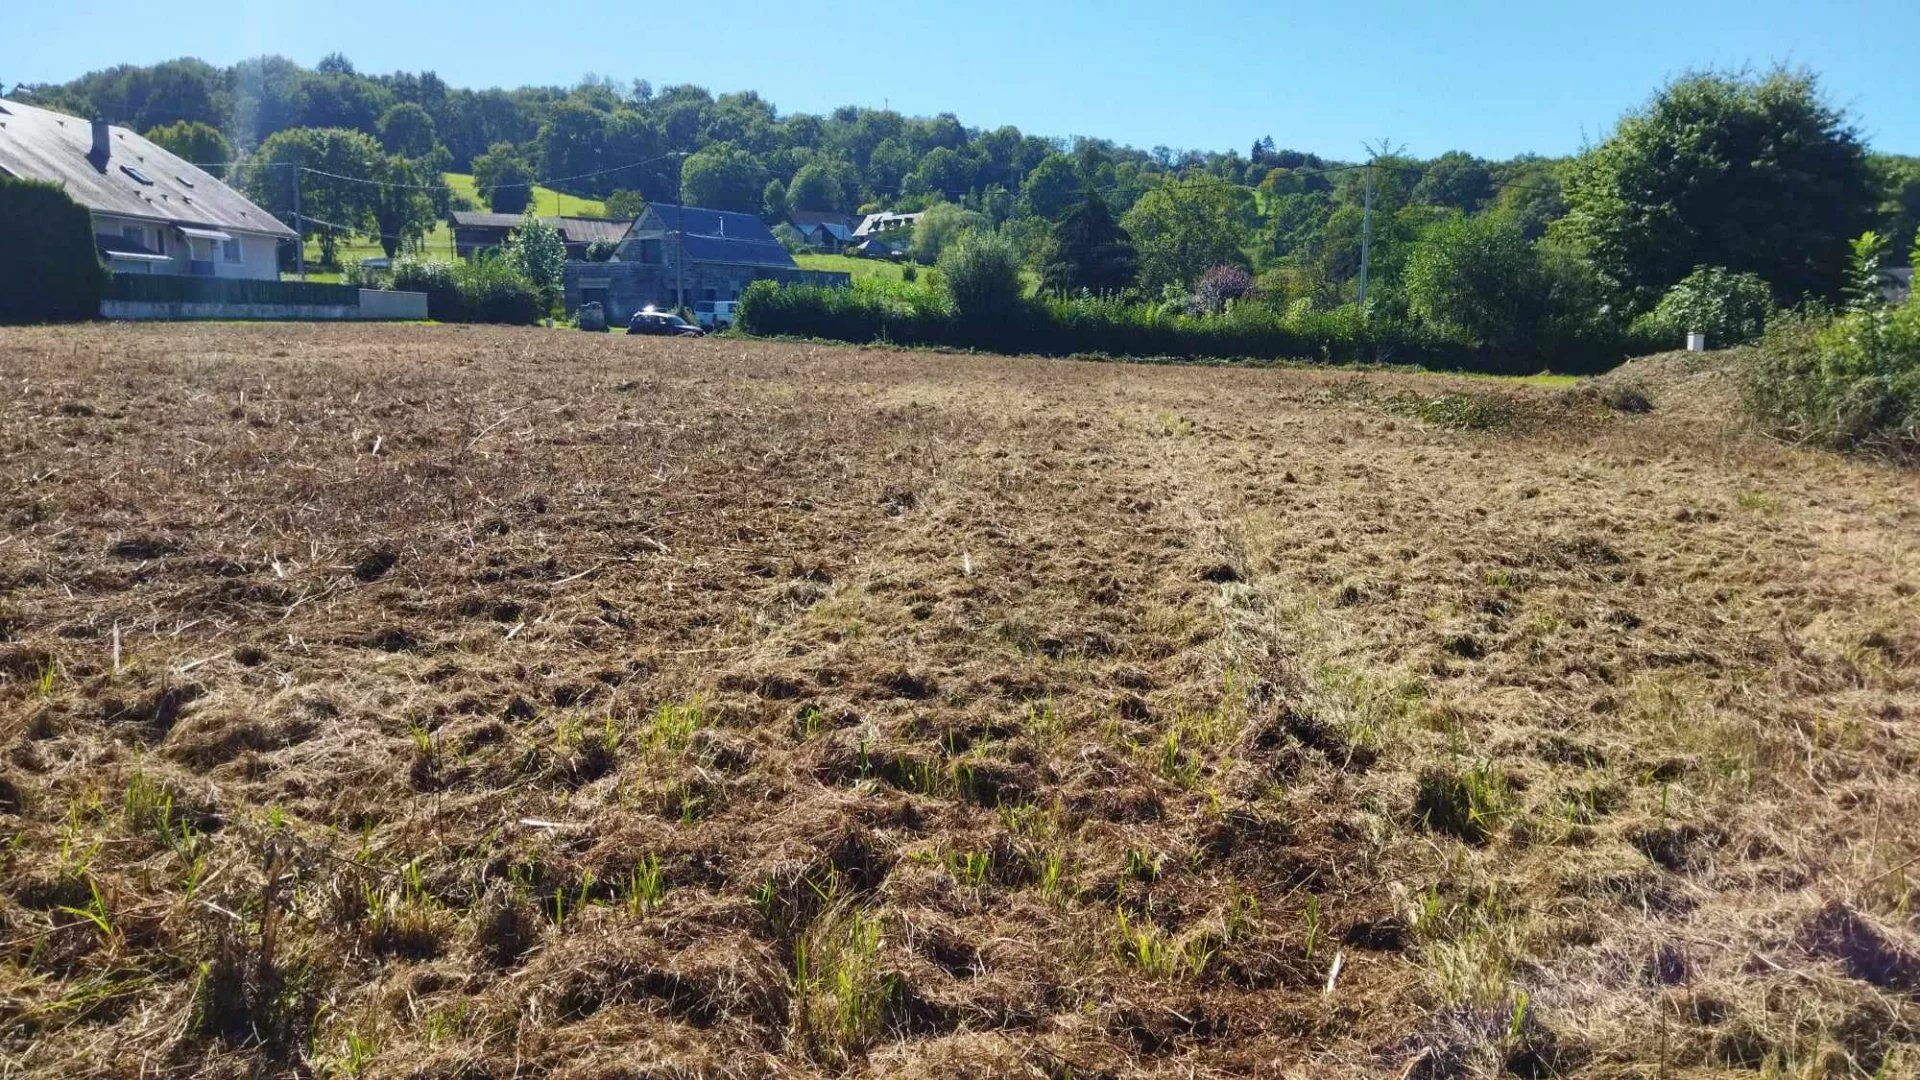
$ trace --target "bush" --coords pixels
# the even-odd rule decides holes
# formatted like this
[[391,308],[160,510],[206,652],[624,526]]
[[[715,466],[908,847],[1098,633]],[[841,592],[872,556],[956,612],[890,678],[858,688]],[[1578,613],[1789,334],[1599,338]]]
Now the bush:
[[538,288],[504,259],[482,259],[457,265],[454,273],[461,309],[461,321],[518,325],[534,325],[548,312],[548,304]]
[[1549,352],[1504,350],[1473,346],[1403,319],[1365,315],[1353,305],[1318,312],[1305,306],[1284,315],[1257,303],[1242,304],[1220,317],[1192,317],[1178,310],[1095,297],[1023,301],[994,319],[965,319],[937,291],[921,286],[862,282],[849,289],[759,281],[744,293],[736,325],[745,333],[915,345],[932,345],[1051,355],[1096,354],[1118,356],[1229,360],[1242,359],[1416,364],[1440,369],[1503,373],[1534,373],[1546,368],[1571,372],[1602,371],[1626,356],[1618,339],[1595,337]]
[[503,259],[489,258],[455,264],[401,257],[392,266],[391,289],[427,293],[429,318],[445,322],[476,322],[530,325],[538,322],[547,310],[536,288]]
[[1020,275],[1021,265],[1018,254],[1010,242],[995,234],[980,229],[961,234],[939,258],[938,267],[957,316],[965,322],[983,326],[1014,313],[1023,306],[1024,288]]
[[404,257],[393,261],[391,277],[391,288],[397,291],[423,292],[427,294],[429,318],[445,322],[463,321],[463,310],[452,264],[442,261],[431,261]]
[[606,239],[596,239],[588,244],[584,252],[585,262],[602,263],[610,261],[618,250],[618,241]]
[[1773,433],[1798,442],[1809,442],[1834,448],[1875,450],[1910,459],[1920,458],[1920,305],[1911,301],[1900,308],[1857,311],[1834,316],[1817,312],[1780,317],[1768,330],[1745,382],[1746,405]]
[[0,323],[47,322],[91,319],[99,316],[101,299],[109,274],[99,263],[90,213],[75,203],[57,184],[12,179],[0,173],[0,277],[11,284],[0,291]]
[[1666,348],[1678,347],[1689,332],[1705,333],[1709,346],[1722,347],[1749,343],[1761,337],[1773,309],[1770,286],[1755,274],[1735,272],[1722,267],[1698,267],[1665,294],[1653,310],[1634,320],[1635,333],[1667,342]]

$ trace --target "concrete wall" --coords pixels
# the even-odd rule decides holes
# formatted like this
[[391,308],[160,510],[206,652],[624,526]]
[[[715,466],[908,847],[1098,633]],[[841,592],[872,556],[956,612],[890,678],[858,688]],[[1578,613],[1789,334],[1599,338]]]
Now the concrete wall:
[[424,320],[427,316],[427,297],[425,293],[361,290],[359,305],[252,304],[167,302],[103,300],[101,317],[112,320],[141,321],[180,321],[200,319],[290,321]]
[[428,295],[423,292],[391,291],[361,289],[360,294],[359,318],[369,320],[425,320],[428,316]]

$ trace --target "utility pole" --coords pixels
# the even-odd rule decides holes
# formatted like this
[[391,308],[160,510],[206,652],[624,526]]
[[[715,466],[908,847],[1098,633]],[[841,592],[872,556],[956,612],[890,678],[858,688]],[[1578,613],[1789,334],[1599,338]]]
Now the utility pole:
[[294,181],[293,204],[296,221],[296,257],[298,280],[305,283],[304,257],[305,235],[304,224],[305,220],[301,208],[301,169],[297,163],[286,163],[294,169]]
[[1374,167],[1371,159],[1366,167],[1365,190],[1363,206],[1363,224],[1358,299],[1363,310],[1366,302],[1369,280],[1371,229],[1371,215],[1374,190]]
[[682,203],[678,208],[676,219],[676,287],[675,312],[684,307],[684,273],[685,259],[684,236],[687,208],[684,203],[684,190],[681,195]]

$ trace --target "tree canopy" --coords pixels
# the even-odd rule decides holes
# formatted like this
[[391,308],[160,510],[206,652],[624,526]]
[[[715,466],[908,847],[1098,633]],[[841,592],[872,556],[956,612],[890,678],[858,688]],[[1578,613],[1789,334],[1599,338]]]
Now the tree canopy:
[[1712,73],[1690,75],[1664,86],[1646,108],[1624,117],[1614,134],[1577,161],[1566,183],[1567,214],[1552,230],[1592,261],[1634,307],[1646,308],[1695,267],[1703,264],[1759,274],[1782,300],[1834,296],[1841,285],[1848,240],[1870,226],[1875,201],[1864,149],[1846,114],[1824,101],[1813,75],[1777,70],[1757,79]]

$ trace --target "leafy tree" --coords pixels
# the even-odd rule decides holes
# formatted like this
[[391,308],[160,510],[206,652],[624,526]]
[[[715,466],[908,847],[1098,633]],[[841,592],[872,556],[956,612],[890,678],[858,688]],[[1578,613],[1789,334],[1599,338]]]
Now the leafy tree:
[[955,203],[939,202],[924,211],[914,225],[910,251],[915,260],[927,266],[936,263],[946,248],[968,231],[990,229],[990,222],[984,215],[964,209]]
[[789,205],[796,211],[847,212],[852,208],[854,192],[850,189],[841,170],[826,162],[816,160],[803,166],[794,174],[787,192]]
[[1774,309],[1768,283],[1752,273],[1735,273],[1724,268],[1701,266],[1673,286],[1647,315],[1635,321],[1635,329],[1644,335],[1663,337],[1676,347],[1685,334],[1696,332],[1705,334],[1710,345],[1722,347],[1747,343],[1760,337]]
[[1042,271],[1042,282],[1046,289],[1064,296],[1085,290],[1098,294],[1116,293],[1132,285],[1136,272],[1136,254],[1128,233],[1117,224],[1102,197],[1089,192],[1080,204],[1067,211],[1053,227],[1051,251]]
[[618,241],[603,238],[594,240],[587,245],[584,254],[586,262],[609,262],[618,250]]
[[539,218],[529,209],[523,216],[517,231],[505,250],[504,258],[517,272],[533,285],[549,308],[559,298],[563,283],[565,259],[565,242],[558,228]]
[[[585,177],[609,166],[605,155],[607,134],[605,114],[578,100],[568,99],[554,105],[535,137],[537,159],[544,175],[553,178]],[[589,191],[590,186],[583,182],[572,185],[577,189]]]
[[916,160],[910,148],[902,141],[895,139],[885,139],[872,149],[865,173],[868,185],[877,195],[886,196],[897,194],[901,191],[905,177],[915,166]]
[[1073,159],[1065,154],[1053,153],[1040,161],[1021,183],[1021,200],[1028,213],[1055,221],[1068,211],[1081,203],[1086,185]]
[[646,200],[640,192],[629,190],[618,190],[609,195],[604,202],[608,215],[613,218],[624,219],[637,219],[646,207]]
[[[352,178],[371,178],[384,155],[372,137],[353,130],[291,128],[271,135],[248,162],[244,187],[249,198],[300,232],[303,237],[319,236],[323,262],[332,265],[340,236],[372,230],[376,187]],[[295,177],[299,182],[303,217],[296,218],[293,211]]]
[[1876,232],[1887,237],[1892,252],[1905,253],[1920,237],[1920,157],[1907,157],[1892,155],[1873,155],[1870,162],[1879,199]]
[[974,169],[971,160],[947,146],[939,146],[927,153],[903,182],[902,188],[905,193],[928,194],[957,201],[969,191],[973,183]]
[[1484,161],[1465,152],[1451,151],[1426,164],[1411,193],[1412,201],[1456,209],[1469,214],[1479,211],[1493,195],[1492,175]]
[[219,131],[207,124],[195,121],[179,121],[174,123],[149,129],[144,136],[162,148],[190,163],[205,166],[213,166],[214,175],[223,175],[223,170],[218,168],[234,161],[233,146]]
[[1718,74],[1693,74],[1665,86],[1645,109],[1625,116],[1613,136],[1578,160],[1567,183],[1568,215],[1553,225],[1553,232],[1587,255],[1635,306],[1647,306],[1702,262],[1762,276],[1780,299],[1833,295],[1842,283],[1848,240],[1868,225],[1873,199],[1864,151],[1845,114],[1823,102],[1814,76],[1778,70],[1760,79]]
[[402,103],[389,108],[378,121],[379,138],[383,146],[389,153],[416,160],[427,157],[438,142],[436,126],[432,116],[422,106],[412,103]]
[[761,209],[762,218],[769,221],[777,220],[786,216],[788,205],[788,191],[778,178],[768,180],[763,191]]
[[1241,249],[1248,238],[1237,201],[1225,184],[1207,178],[1166,182],[1149,189],[1122,218],[1121,225],[1130,236],[1138,252],[1140,284],[1155,292],[1169,285],[1184,287],[1214,265],[1243,265],[1247,261]]
[[1425,229],[1406,262],[1404,283],[1409,311],[1422,321],[1480,343],[1507,345],[1523,340],[1538,321],[1540,285],[1534,253],[1514,224],[1497,216],[1468,217],[1453,215]]
[[531,166],[510,143],[501,142],[493,145],[486,153],[474,158],[472,165],[476,189],[492,211],[499,213],[519,213],[531,203],[534,174]]
[[382,182],[371,189],[370,206],[376,236],[386,256],[393,258],[403,245],[415,248],[440,217],[435,192],[444,192],[445,186],[438,174],[419,167],[415,162],[399,154],[380,155],[374,162],[373,178]]
[[943,252],[938,263],[942,281],[957,315],[963,322],[983,327],[1018,310],[1023,303],[1023,286],[1020,275],[1021,265],[1017,250],[1004,238],[985,230],[972,230],[963,234]]
[[687,157],[683,163],[681,175],[681,197],[685,205],[746,213],[758,213],[768,177],[759,162],[744,148],[728,141],[710,145]]

